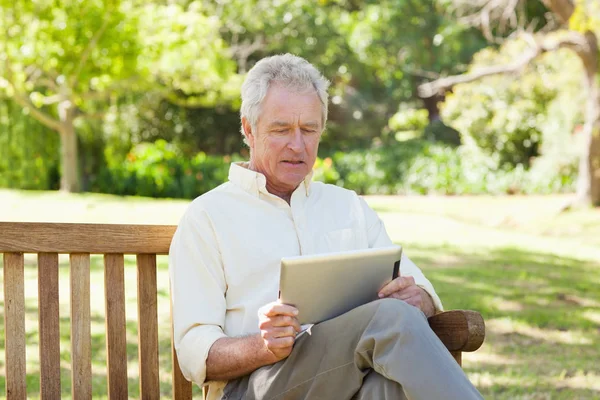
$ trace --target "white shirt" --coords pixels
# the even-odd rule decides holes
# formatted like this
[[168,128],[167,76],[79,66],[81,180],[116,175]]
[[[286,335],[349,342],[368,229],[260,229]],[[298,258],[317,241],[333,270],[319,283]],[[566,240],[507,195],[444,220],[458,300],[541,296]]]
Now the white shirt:
[[[268,192],[265,175],[249,170],[244,163],[232,163],[229,173],[229,181],[195,199],[182,218],[172,241],[169,258],[173,309],[174,341],[181,369],[185,377],[199,385],[209,384],[209,400],[220,399],[225,382],[206,382],[206,361],[210,347],[220,337],[258,333],[258,308],[278,299],[279,270],[281,257],[388,246],[392,243],[376,213],[354,192],[335,186],[311,181],[311,175],[293,192],[290,203]],[[431,284],[416,265],[403,255],[400,268],[402,276],[413,276],[416,283],[430,294],[437,309],[442,311],[442,305]]]

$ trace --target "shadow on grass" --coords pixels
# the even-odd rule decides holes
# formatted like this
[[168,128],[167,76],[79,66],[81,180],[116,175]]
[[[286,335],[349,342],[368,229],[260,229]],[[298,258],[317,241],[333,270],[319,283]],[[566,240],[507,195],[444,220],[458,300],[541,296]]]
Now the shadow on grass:
[[[451,247],[437,248],[410,245],[411,257],[424,271],[433,284],[447,309],[468,309],[480,312],[486,322],[486,340],[479,354],[475,354],[473,363],[466,363],[466,369],[486,398],[533,398],[572,399],[600,398],[600,386],[591,382],[600,379],[600,366],[597,361],[600,357],[600,291],[597,286],[600,281],[600,264],[571,258],[559,257],[511,248],[492,250],[483,254],[475,254]],[[471,357],[466,353],[465,360]]]
[[583,311],[600,308],[600,292],[597,284],[600,280],[600,264],[587,261],[528,252],[508,248],[489,252],[484,255],[466,254],[457,249],[442,249],[418,247],[411,248],[418,250],[418,255],[411,258],[424,269],[447,308],[475,308],[488,318],[507,317],[543,328],[566,329],[577,329],[598,328],[598,324],[583,316]]

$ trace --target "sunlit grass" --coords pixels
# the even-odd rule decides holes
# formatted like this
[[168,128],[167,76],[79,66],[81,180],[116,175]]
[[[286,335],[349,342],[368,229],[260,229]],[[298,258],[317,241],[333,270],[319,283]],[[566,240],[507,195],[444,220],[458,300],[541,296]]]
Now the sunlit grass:
[[[486,341],[479,351],[463,355],[465,371],[487,399],[600,399],[600,287],[600,210],[558,212],[568,197],[550,196],[546,197],[459,197],[445,198],[413,197],[376,197],[367,199],[380,213],[391,236],[424,271],[434,284],[447,309],[472,309],[481,312],[487,323]],[[76,196],[50,192],[30,193],[0,190],[0,220],[24,221],[45,220],[80,222],[133,223],[176,223],[188,202],[90,195]],[[106,398],[103,267],[100,258],[92,258],[92,312],[93,382],[94,398]],[[26,267],[28,386],[31,398],[39,397],[37,317],[37,284],[35,259],[28,259]],[[139,398],[137,364],[136,277],[133,259],[126,259],[127,327],[130,397]],[[162,398],[170,396],[168,293],[167,260],[162,256],[159,261],[159,336]],[[61,372],[64,397],[70,397],[69,291],[67,263],[62,262],[60,273],[61,307]],[[0,347],[4,347],[4,324],[0,319]],[[4,370],[4,353],[0,352],[0,371]],[[0,393],[4,393],[4,378],[0,378]]]

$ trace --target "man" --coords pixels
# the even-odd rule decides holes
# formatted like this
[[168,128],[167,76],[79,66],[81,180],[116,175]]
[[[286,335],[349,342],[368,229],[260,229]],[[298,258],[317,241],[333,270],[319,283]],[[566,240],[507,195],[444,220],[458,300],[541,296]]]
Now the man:
[[296,337],[300,329],[297,317],[302,310],[277,302],[280,261],[281,257],[387,246],[391,242],[380,219],[356,193],[337,187],[311,181],[312,169],[327,117],[328,83],[313,66],[301,58],[287,54],[262,59],[250,70],[242,88],[241,122],[244,139],[250,149],[250,162],[231,165],[228,182],[194,200],[180,222],[171,246],[170,259],[175,345],[183,375],[199,385],[209,384],[208,399],[360,399],[401,398],[422,399],[464,399],[481,398],[449,353],[429,328],[425,319],[443,307],[431,284],[408,258],[403,258],[401,266],[402,275],[381,289],[379,295],[382,299],[357,308],[339,317],[313,326],[308,333]]

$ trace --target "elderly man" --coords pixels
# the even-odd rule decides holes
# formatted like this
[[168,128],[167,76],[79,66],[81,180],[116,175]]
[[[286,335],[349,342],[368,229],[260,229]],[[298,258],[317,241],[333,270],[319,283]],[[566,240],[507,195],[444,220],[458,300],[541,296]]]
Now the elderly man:
[[352,191],[311,181],[312,170],[327,117],[328,83],[314,67],[302,58],[287,54],[262,59],[250,70],[242,88],[241,122],[244,139],[250,149],[250,162],[231,164],[229,181],[194,200],[181,220],[171,246],[170,261],[175,345],[183,375],[199,385],[209,385],[208,398],[212,399],[475,399],[481,397],[446,349],[428,327],[426,317],[443,308],[431,284],[411,261],[404,257],[401,264],[402,275],[380,290],[380,300],[364,305],[334,319],[320,323],[301,336],[297,315],[303,311],[277,301],[281,257],[387,246],[392,243],[376,213]]

